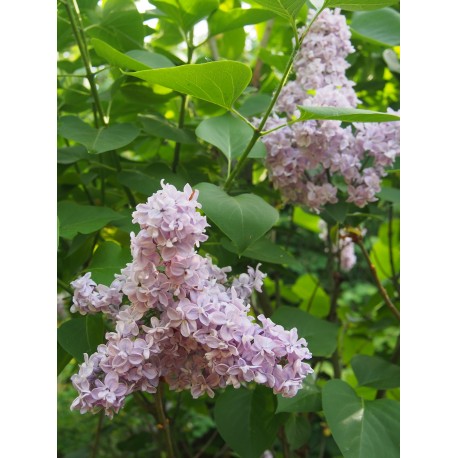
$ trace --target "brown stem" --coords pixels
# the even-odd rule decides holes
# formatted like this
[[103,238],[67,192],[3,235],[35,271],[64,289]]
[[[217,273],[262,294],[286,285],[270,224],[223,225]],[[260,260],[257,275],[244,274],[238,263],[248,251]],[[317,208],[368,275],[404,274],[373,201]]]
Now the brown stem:
[[375,267],[371,261],[370,257],[361,239],[359,238],[354,239],[355,243],[359,246],[368,265],[373,278],[376,285],[380,293],[386,304],[394,316],[400,321],[400,313],[398,309],[394,305],[388,295],[379,278]]
[[172,439],[170,432],[170,425],[169,420],[166,416],[163,404],[163,384],[159,383],[157,390],[157,392],[154,396],[156,408],[157,413],[159,422],[157,427],[162,430],[165,441],[166,446],[167,458],[173,458],[175,457]]
[[393,248],[393,206],[394,205],[390,204],[389,209],[389,214],[388,231],[389,253],[389,257],[391,269],[391,277],[393,285],[398,294],[398,298],[400,298],[400,288],[394,263]]
[[99,412],[99,418],[98,420],[97,427],[91,454],[91,458],[96,458],[98,454],[98,450],[100,441],[100,436],[104,418],[104,411]]

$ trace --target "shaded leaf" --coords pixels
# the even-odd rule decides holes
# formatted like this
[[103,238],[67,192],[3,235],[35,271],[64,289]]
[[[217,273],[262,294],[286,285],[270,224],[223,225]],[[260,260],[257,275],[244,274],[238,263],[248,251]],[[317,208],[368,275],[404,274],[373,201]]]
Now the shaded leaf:
[[392,8],[384,8],[379,10],[363,12],[358,12],[354,13],[351,24],[352,36],[374,44],[391,47],[400,45],[400,14]]
[[231,387],[226,388],[223,394],[217,398],[215,406],[215,421],[218,431],[229,446],[243,458],[259,458],[263,451],[269,448],[274,441],[277,430],[283,420],[283,416],[275,415],[276,405],[276,399],[271,390],[261,385],[257,385],[254,391],[242,387],[237,390]]
[[61,325],[57,331],[58,342],[66,352],[73,356],[80,364],[84,359],[84,353],[90,355],[96,351],[98,345],[104,342],[105,328],[101,314],[89,315],[68,320]]
[[59,375],[72,359],[72,355],[71,355],[66,351],[63,348],[58,342],[57,345],[57,375]]
[[60,235],[65,238],[72,238],[78,233],[89,234],[102,228],[110,222],[123,217],[113,210],[107,207],[81,205],[71,201],[60,201],[57,205],[58,213],[60,224]]
[[238,254],[242,254],[246,249],[268,231],[277,221],[279,216],[277,210],[268,204],[261,198],[253,194],[242,194],[234,197],[230,196],[219,187],[209,183],[200,183],[195,187],[200,191],[198,200],[202,205],[203,210],[208,217],[220,228],[222,232],[232,240],[237,248]]
[[138,136],[140,132],[138,128],[131,124],[113,124],[109,126],[95,129],[85,123],[80,119],[74,116],[66,116],[59,119],[58,131],[61,136],[85,145],[90,153],[100,153],[117,149],[127,145],[133,141]]
[[380,357],[363,355],[355,355],[350,362],[359,384],[363,386],[367,386],[379,389],[390,389],[400,387],[400,367],[387,361]]
[[91,278],[97,283],[108,285],[114,280],[114,274],[119,273],[121,269],[125,267],[128,262],[132,260],[130,249],[127,247],[123,248],[119,245],[110,241],[106,241],[100,245],[95,252],[91,261],[91,262],[86,270],[92,273]]
[[[275,264],[280,264],[289,265],[297,263],[294,257],[280,246],[266,238],[261,238],[248,247],[241,255],[248,258],[270,263]],[[237,249],[227,238],[222,238],[221,244],[224,248],[233,253],[238,253]]]
[[283,326],[288,329],[296,327],[299,336],[305,338],[308,343],[308,346],[313,356],[331,356],[337,347],[337,342],[338,326],[335,324],[316,317],[304,311],[292,307],[282,306],[275,311],[272,317],[272,321]]
[[316,412],[322,410],[321,395],[321,389],[316,385],[314,380],[311,376],[307,376],[303,383],[303,387],[299,390],[295,396],[291,398],[285,398],[280,395],[277,395],[277,413],[284,412]]
[[322,392],[324,413],[335,440],[345,458],[395,458],[400,456],[400,437],[400,411],[399,402],[387,399],[381,399],[373,401],[367,401],[358,397],[352,388],[342,380],[329,380],[323,388]]
[[294,415],[290,415],[289,419],[285,424],[285,431],[286,437],[290,446],[292,450],[295,450],[307,443],[310,438],[311,434],[311,425],[309,420],[304,416]]
[[150,115],[149,115],[139,117],[145,132],[154,136],[161,138],[169,139],[176,142],[184,144],[196,144],[195,133],[188,129],[181,129],[173,125],[166,120]]
[[320,285],[318,278],[310,274],[304,274],[298,278],[292,288],[292,290],[302,301],[299,308],[315,316],[321,317],[325,317],[329,314],[330,306],[330,299],[328,295]]

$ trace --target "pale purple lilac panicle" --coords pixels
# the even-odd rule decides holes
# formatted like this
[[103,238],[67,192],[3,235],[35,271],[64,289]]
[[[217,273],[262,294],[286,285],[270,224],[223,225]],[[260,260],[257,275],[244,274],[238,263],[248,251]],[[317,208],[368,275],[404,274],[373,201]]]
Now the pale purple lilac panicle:
[[148,199],[147,203],[138,205],[132,219],[142,227],[139,233],[131,236],[132,262],[125,267],[110,286],[96,285],[89,272],[71,284],[75,290],[73,312],[88,313],[105,312],[116,320],[115,331],[106,334],[107,342],[81,364],[79,372],[71,378],[79,394],[71,408],[86,412],[96,412],[102,409],[111,417],[123,406],[126,396],[135,391],[156,392],[159,381],[164,380],[173,391],[189,390],[194,398],[207,394],[213,398],[215,389],[231,385],[237,388],[243,384],[252,381],[266,385],[286,397],[293,397],[301,387],[303,379],[314,370],[304,361],[311,358],[306,341],[298,337],[296,329],[287,330],[261,315],[258,322],[249,314],[250,308],[249,299],[254,290],[261,291],[264,275],[259,269],[260,265],[230,280],[227,276],[231,267],[220,268],[212,263],[211,258],[198,255],[194,249],[207,239],[205,229],[208,225],[205,217],[199,213],[198,192],[187,185],[181,193],[174,186],[162,183],[163,188]]
[[[385,169],[391,166],[399,153],[399,122],[375,123],[356,123],[353,129],[349,126],[343,128],[340,121],[311,121],[293,123],[262,137],[267,149],[266,166],[275,188],[279,189],[285,201],[306,206],[318,213],[324,205],[338,203],[337,190],[331,179],[335,174],[343,177],[348,193],[347,201],[360,207],[377,200],[376,193],[380,191],[380,179],[386,175]],[[355,50],[350,41],[350,31],[345,18],[337,8],[333,11],[325,9],[314,22],[299,51],[294,64],[295,80],[288,82],[283,89],[276,103],[275,111],[265,126],[265,130],[271,130],[300,115],[297,106],[327,106],[355,108],[359,102],[353,87],[355,83],[347,79],[345,73],[349,65],[345,58]],[[311,10],[309,20],[316,13]],[[279,115],[285,112],[286,118]]]

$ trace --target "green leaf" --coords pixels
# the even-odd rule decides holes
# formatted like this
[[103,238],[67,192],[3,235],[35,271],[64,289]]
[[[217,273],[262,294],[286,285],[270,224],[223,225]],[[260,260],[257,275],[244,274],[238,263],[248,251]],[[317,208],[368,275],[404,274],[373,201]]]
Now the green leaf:
[[186,32],[191,30],[193,26],[206,17],[219,6],[218,0],[153,0],[150,2],[172,19]]
[[392,8],[384,8],[376,11],[358,12],[354,13],[351,24],[352,36],[377,45],[392,47],[400,45],[400,14]]
[[259,4],[272,11],[278,15],[286,19],[293,24],[295,23],[295,19],[300,10],[305,3],[305,0],[254,0]]
[[173,68],[146,70],[128,73],[129,74],[144,80],[151,84],[157,84],[200,99],[213,103],[229,110],[251,80],[251,70],[247,65],[234,61],[220,61],[201,64],[188,64]]
[[[248,247],[241,255],[245,257],[257,260],[274,264],[279,264],[290,265],[296,263],[298,263],[292,255],[284,250],[281,246],[277,245],[267,238],[261,238]],[[238,253],[237,249],[228,239],[224,238],[220,241],[224,248],[233,253]]]
[[89,152],[97,154],[117,149],[127,145],[133,141],[138,136],[140,132],[138,128],[131,124],[113,124],[107,127],[102,127],[98,129],[93,128],[75,116],[66,116],[59,119],[58,132],[63,137],[81,143],[86,146]]
[[293,412],[316,412],[322,410],[321,395],[321,391],[311,376],[308,376],[303,383],[303,387],[297,393],[293,398],[285,398],[280,395],[277,395],[277,413],[284,412],[292,413]]
[[96,351],[98,345],[104,342],[105,328],[101,314],[87,316],[71,319],[65,322],[58,328],[57,332],[58,342],[66,352],[73,356],[80,364],[84,359],[84,353],[90,355]]
[[285,424],[285,431],[286,437],[290,446],[292,450],[296,450],[306,444],[310,438],[311,434],[311,425],[309,420],[304,416],[294,415],[290,415],[289,419]]
[[184,144],[196,144],[195,133],[188,129],[181,129],[173,125],[164,119],[150,115],[149,115],[139,117],[145,132],[154,136],[167,139]]
[[272,317],[274,322],[283,326],[288,329],[296,326],[299,336],[307,340],[309,349],[314,357],[321,356],[330,357],[337,347],[337,340],[338,328],[337,324],[329,322],[314,316],[304,311],[292,307],[282,306],[275,311]]
[[393,5],[399,3],[399,0],[326,0],[325,6],[331,8],[340,8],[346,10],[352,11],[356,11],[373,10],[382,8]]
[[395,204],[399,204],[400,202],[400,190],[396,188],[388,187],[382,187],[381,191],[375,196],[386,201],[391,202]]
[[294,224],[298,225],[315,233],[321,233],[320,226],[320,222],[321,218],[318,216],[304,211],[299,207],[294,207],[293,216],[293,220]]
[[103,3],[101,21],[93,24],[85,29],[87,33],[91,38],[97,38],[120,50],[125,51],[143,47],[144,31],[143,20],[135,5],[134,1],[130,0],[105,0]]
[[90,41],[97,54],[111,64],[116,66],[133,70],[147,70],[153,68],[175,67],[174,66],[173,62],[163,55],[141,50],[133,50],[124,54],[101,40],[95,38]]
[[72,357],[69,353],[65,351],[59,343],[57,343],[57,375],[59,375],[72,359]]
[[238,110],[243,116],[248,117],[261,114],[265,112],[270,104],[271,98],[268,94],[258,93],[257,94],[253,94],[247,97],[239,108]]
[[304,274],[298,278],[292,288],[292,291],[303,300],[299,308],[315,316],[321,317],[325,317],[329,314],[330,306],[330,299],[328,295],[319,284],[319,280],[314,275],[308,274]]
[[87,152],[86,148],[81,145],[77,145],[69,147],[58,148],[57,153],[57,163],[62,164],[72,164],[80,160],[85,159],[90,159],[91,157]]
[[89,234],[102,228],[112,221],[122,218],[122,215],[109,208],[105,207],[81,205],[71,201],[60,201],[57,205],[58,212],[60,223],[60,235],[65,238],[71,239],[78,233]]
[[322,392],[324,413],[334,438],[342,453],[345,458],[395,458],[400,456],[400,437],[400,411],[399,402],[387,399],[381,399],[373,401],[367,401],[358,397],[352,388],[342,380],[329,380],[323,388]]
[[255,8],[243,9],[245,8],[234,8],[228,11],[224,11],[219,9],[208,19],[209,31],[209,36],[213,36],[221,33],[251,24],[255,24],[266,21],[275,16],[272,12],[263,9]]
[[166,164],[160,163],[155,163],[149,168],[141,170],[135,170],[123,171],[117,174],[118,181],[132,190],[150,196],[155,192],[161,189],[161,180],[164,179],[166,183],[174,184],[178,189],[182,189],[186,185],[187,181],[179,174],[174,174]]
[[119,244],[109,241],[102,243],[97,249],[94,254],[90,264],[86,270],[92,273],[91,278],[97,283],[108,285],[114,280],[114,274],[119,273],[121,269],[125,267],[128,262],[132,259],[129,247],[122,248]]
[[238,254],[242,254],[247,248],[266,233],[277,221],[279,216],[277,210],[268,204],[261,198],[253,194],[242,194],[235,197],[230,196],[219,187],[209,183],[200,183],[195,187],[200,191],[198,200],[202,205],[203,210],[208,217],[219,227],[221,231],[233,241],[238,250]]
[[329,223],[334,224],[334,222],[340,223],[344,223],[350,206],[347,202],[340,201],[334,204],[327,204],[324,209],[322,213],[322,218],[326,220]]
[[[253,134],[253,130],[245,123],[241,119],[233,117],[229,112],[224,115],[203,120],[196,129],[196,135],[203,140],[215,146],[222,151],[229,161],[239,157],[243,152],[249,143]],[[249,157],[264,157],[262,148],[264,145],[259,141],[252,150]]]
[[359,384],[363,386],[372,387],[378,389],[390,389],[400,387],[400,367],[389,362],[380,357],[363,355],[355,355],[350,362]]
[[242,387],[237,390],[231,387],[226,388],[223,394],[217,398],[215,406],[215,421],[218,431],[227,444],[243,458],[259,458],[263,451],[269,448],[273,444],[278,429],[284,416],[275,415],[276,405],[276,399],[271,390],[258,384],[254,391]]
[[400,120],[399,116],[393,114],[377,112],[368,110],[358,109],[343,107],[313,107],[297,106],[301,114],[294,122],[310,120],[337,120],[347,122],[381,122],[398,121]]

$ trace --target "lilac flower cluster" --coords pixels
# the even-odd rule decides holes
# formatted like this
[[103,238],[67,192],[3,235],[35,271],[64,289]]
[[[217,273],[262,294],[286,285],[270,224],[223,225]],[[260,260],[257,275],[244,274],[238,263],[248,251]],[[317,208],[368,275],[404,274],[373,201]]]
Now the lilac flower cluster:
[[[380,179],[386,175],[385,168],[391,166],[399,152],[399,122],[379,123],[355,123],[354,130],[349,126],[343,128],[340,121],[318,121],[312,120],[293,124],[275,131],[263,137],[267,150],[266,166],[275,188],[279,189],[286,201],[305,205],[318,213],[325,204],[338,202],[337,189],[330,180],[333,175],[343,176],[347,189],[349,201],[360,207],[377,200],[375,194],[380,191]],[[285,124],[285,119],[277,114],[285,112],[289,120],[300,115],[297,106],[329,106],[355,108],[359,102],[353,87],[355,83],[346,79],[345,72],[349,65],[345,59],[354,50],[350,41],[350,31],[345,18],[338,9],[333,11],[325,9],[315,21],[303,42],[294,65],[296,79],[287,83],[279,97],[273,115],[266,124],[266,131]],[[310,20],[316,12],[311,11]]]
[[[298,336],[296,327],[289,331],[262,315],[258,317],[259,323],[249,314],[250,306],[248,300],[254,290],[261,291],[264,275],[259,269],[259,265],[229,282],[227,277],[230,267],[220,268],[213,264],[210,258],[198,255],[194,248],[206,240],[205,229],[208,225],[205,218],[196,210],[202,206],[197,202],[198,192],[187,185],[181,193],[174,186],[162,183],[163,188],[148,199],[147,203],[138,205],[132,220],[142,228],[137,235],[131,234],[131,249],[133,260],[121,272],[110,286],[96,285],[87,274],[71,284],[75,289],[72,310],[84,313],[105,312],[116,320],[116,330],[106,334],[107,343],[99,346],[97,352],[89,357],[85,354],[85,361],[71,380],[79,393],[71,408],[82,412],[104,410],[109,417],[120,410],[127,395],[138,390],[155,393],[160,380],[166,381],[172,390],[190,390],[194,398],[206,393],[213,398],[215,388],[232,385],[238,389],[243,383],[252,381],[266,385],[286,397],[293,397],[301,387],[303,379],[314,370],[302,360],[311,358],[306,341]],[[122,305],[122,296],[127,296],[129,304]]]
[[[345,229],[339,229],[338,242],[332,244],[332,252],[338,256],[340,266],[341,270],[347,272],[351,270],[355,265],[357,260],[355,252],[355,245],[352,239],[346,233]],[[328,226],[326,222],[321,219],[319,224],[320,230],[319,236],[321,240],[326,241],[328,237]]]

